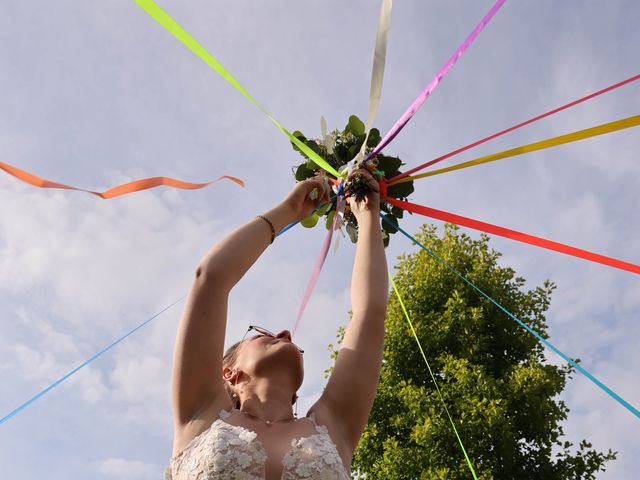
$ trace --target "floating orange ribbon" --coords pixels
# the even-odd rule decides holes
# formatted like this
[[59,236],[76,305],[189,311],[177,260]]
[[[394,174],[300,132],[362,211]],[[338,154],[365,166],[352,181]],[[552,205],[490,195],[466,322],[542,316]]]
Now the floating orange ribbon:
[[27,172],[5,163],[0,162],[0,168],[20,180],[31,185],[41,188],[50,188],[74,190],[90,193],[104,199],[109,199],[135,192],[157,187],[162,185],[175,188],[192,190],[204,188],[222,179],[227,179],[244,188],[244,181],[235,177],[224,175],[214,180],[204,183],[192,183],[183,181],[168,177],[154,177],[138,180],[117,186],[102,192],[97,192],[71,186],[47,180]]

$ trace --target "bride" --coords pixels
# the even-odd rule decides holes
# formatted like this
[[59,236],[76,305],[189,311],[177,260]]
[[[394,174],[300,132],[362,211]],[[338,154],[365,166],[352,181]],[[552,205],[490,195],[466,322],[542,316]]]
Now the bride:
[[[353,452],[364,430],[376,392],[382,356],[388,288],[386,263],[379,217],[379,197],[376,182],[367,170],[361,168],[350,177],[361,176],[371,183],[373,190],[364,199],[348,198],[348,205],[358,221],[359,232],[351,283],[352,317],[349,323],[331,376],[323,392],[304,418],[295,418],[292,407],[303,380],[303,351],[293,342],[289,331],[272,332],[260,326],[249,326],[244,338],[233,345],[223,354],[229,292],[287,224],[306,217],[320,204],[329,201],[329,190],[320,180],[312,179],[298,183],[282,202],[230,234],[208,252],[197,267],[193,284],[177,331],[173,362],[172,388],[174,430],[173,453],[165,478],[175,480],[244,479],[348,479]],[[269,312],[264,312],[266,324]]]

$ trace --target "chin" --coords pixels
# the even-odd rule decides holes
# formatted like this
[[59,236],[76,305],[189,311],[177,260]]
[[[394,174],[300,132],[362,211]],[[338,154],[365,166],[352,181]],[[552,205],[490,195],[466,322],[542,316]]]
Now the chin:
[[302,355],[299,352],[296,347],[289,343],[290,347],[285,346],[274,349],[267,355],[261,359],[256,366],[257,369],[264,369],[266,374],[266,372],[276,370],[281,371],[286,370],[290,372],[295,378],[299,379],[300,385],[304,376],[304,368]]

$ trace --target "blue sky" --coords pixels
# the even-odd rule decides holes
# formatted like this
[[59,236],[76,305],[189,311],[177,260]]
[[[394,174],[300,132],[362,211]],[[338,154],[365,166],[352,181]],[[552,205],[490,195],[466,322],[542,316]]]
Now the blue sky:
[[[107,201],[77,192],[39,190],[0,174],[0,301],[2,317],[0,414],[7,412],[114,339],[186,293],[198,261],[227,232],[280,201],[294,183],[290,168],[301,161],[280,132],[261,114],[131,2],[29,1],[0,3],[0,160],[50,179],[96,190],[139,178],[162,175],[202,182],[226,173],[246,179],[246,189],[222,182],[198,192],[157,189]],[[637,73],[640,5],[633,2],[540,1],[507,3],[387,151],[414,165]],[[181,303],[0,428],[0,459],[5,477],[15,479],[148,479],[161,477],[171,451],[170,374],[172,349]],[[359,1],[267,2],[193,0],[159,2],[200,41],[288,128],[319,136],[321,114],[332,127],[343,127],[350,113],[366,117],[370,71],[379,3]],[[639,138],[637,128],[418,182],[414,201],[639,263]],[[636,275],[496,238],[491,244],[504,253],[501,263],[512,266],[534,286],[549,278],[558,284],[548,316],[551,340],[633,404],[640,405],[637,346],[640,287]],[[404,1],[394,5],[384,88],[376,127],[387,131],[492,4],[488,1]],[[277,240],[232,294],[227,339],[239,339],[249,323],[290,329],[324,232],[297,228]],[[636,419],[579,375],[561,396],[572,412],[564,428],[570,440],[590,439],[601,451],[611,448],[621,453],[600,479],[632,480],[640,465]],[[353,247],[347,242],[330,255],[297,337],[306,352],[306,377],[299,408],[304,411],[321,392],[329,359],[325,346],[347,319]],[[462,160],[637,114],[640,86],[632,84],[456,157]],[[396,236],[387,252],[389,262],[414,248]],[[414,216],[402,222],[407,231],[417,231],[422,219]]]

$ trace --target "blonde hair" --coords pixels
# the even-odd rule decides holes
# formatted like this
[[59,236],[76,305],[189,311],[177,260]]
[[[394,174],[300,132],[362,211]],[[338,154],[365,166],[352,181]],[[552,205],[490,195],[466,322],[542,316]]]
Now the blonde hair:
[[[237,360],[240,345],[242,344],[242,341],[238,341],[229,347],[225,352],[223,356],[222,364],[223,368],[227,368],[232,369],[234,366]],[[233,389],[229,382],[225,381],[224,384],[225,389],[227,392],[231,401],[233,408],[240,409],[240,400]]]

